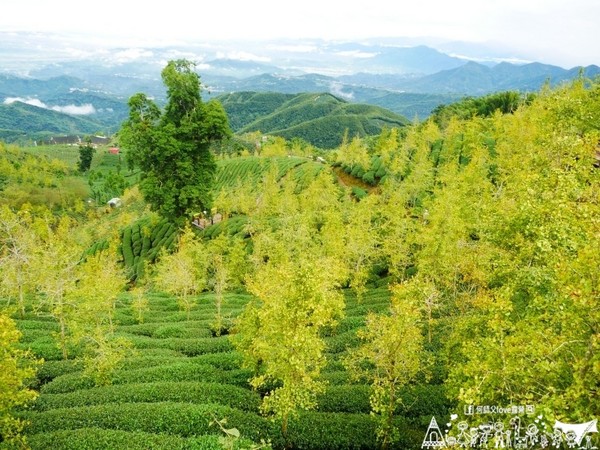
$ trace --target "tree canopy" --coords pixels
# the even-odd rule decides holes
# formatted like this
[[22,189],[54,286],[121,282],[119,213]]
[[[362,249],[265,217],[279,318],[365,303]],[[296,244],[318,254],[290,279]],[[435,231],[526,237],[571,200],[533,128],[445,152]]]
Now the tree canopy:
[[153,100],[142,93],[136,94],[129,99],[129,119],[124,122],[119,134],[121,143],[127,150],[127,158],[130,168],[137,165],[141,171],[140,189],[152,208],[169,220],[180,221],[197,212],[209,209],[212,199],[211,192],[216,166],[210,147],[212,143],[231,135],[226,114],[220,104],[214,101],[203,103],[199,76],[194,70],[195,64],[186,60],[169,61],[162,73],[162,79],[167,89],[167,102],[162,112]]

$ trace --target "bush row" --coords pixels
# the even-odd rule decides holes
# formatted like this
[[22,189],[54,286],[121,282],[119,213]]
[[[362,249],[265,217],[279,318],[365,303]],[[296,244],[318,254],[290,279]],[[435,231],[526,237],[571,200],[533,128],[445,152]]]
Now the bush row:
[[31,319],[27,319],[17,320],[18,328],[25,334],[28,332],[25,330],[45,330],[46,332],[51,331],[58,331],[59,327],[58,323],[54,319],[48,320],[44,320],[35,316]]
[[183,402],[198,404],[214,403],[250,411],[258,411],[261,400],[256,392],[236,386],[224,384],[197,382],[154,382],[106,386],[60,394],[42,394],[33,405],[34,410],[43,411],[53,409],[97,405],[113,403]]
[[156,223],[152,223],[147,217],[123,229],[121,236],[121,252],[126,267],[130,269],[130,273],[132,280],[142,276],[144,272],[144,267],[146,263],[153,263],[157,258],[161,250],[166,249],[167,251],[172,249],[175,243],[177,235],[177,230],[175,225],[166,219],[162,219]]
[[291,421],[288,428],[288,441],[294,449],[324,450],[329,449],[379,449],[376,439],[376,425],[372,417],[366,414],[327,413],[311,412],[306,412],[299,415],[299,417]]
[[367,385],[331,385],[326,388],[325,392],[319,395],[317,399],[318,410],[322,412],[364,413],[362,414],[370,414],[370,387]]
[[219,433],[219,428],[211,423],[216,419],[227,418],[227,427],[238,429],[243,436],[257,442],[273,434],[273,426],[270,421],[254,413],[214,404],[205,404],[199,405],[186,403],[163,402],[159,403],[137,403],[107,404],[85,407],[63,408],[40,412],[30,411],[19,413],[20,417],[31,422],[26,430],[27,434],[33,434],[94,427],[151,433],[167,433],[185,437]]
[[161,339],[168,338],[204,338],[211,337],[211,332],[208,326],[209,322],[200,322],[198,321],[193,324],[183,323],[145,323],[120,327],[120,331],[136,336],[143,336]]
[[[192,381],[221,383],[230,384],[247,388],[251,372],[245,369],[231,370],[222,370],[208,364],[200,364],[184,361],[179,363],[129,370],[117,370],[113,376],[112,381],[113,385],[133,383],[148,383],[165,381],[178,382]],[[67,393],[82,389],[89,389],[94,387],[93,380],[79,373],[71,373],[56,378],[41,387],[41,394],[48,394]]]
[[[98,450],[117,449],[140,450],[222,450],[218,435],[208,435],[192,438],[185,438],[178,436],[166,434],[157,434],[135,431],[127,431],[96,428],[83,428],[75,430],[62,430],[28,436],[28,442],[32,450]],[[251,445],[250,441],[240,440],[234,449],[247,448]]]
[[357,335],[355,330],[350,330],[345,332],[344,332],[328,337],[324,339],[326,346],[326,351],[330,353],[338,353],[345,352],[349,348],[358,346],[360,344],[360,340]]
[[[373,418],[366,414],[355,414],[310,412],[302,413],[290,421],[286,441],[282,439],[279,424],[253,413],[218,405],[198,405],[166,402],[160,403],[111,404],[87,407],[58,409],[42,412],[22,412],[21,417],[30,421],[27,433],[34,435],[41,433],[57,433],[57,430],[70,430],[67,434],[83,436],[83,432],[73,434],[73,430],[94,428],[94,427],[131,432],[154,433],[168,433],[182,437],[188,437],[219,433],[218,429],[212,422],[216,419],[227,419],[227,427],[237,428],[243,437],[258,442],[262,439],[271,441],[275,449],[283,448],[287,444],[288,448],[317,450],[322,449],[378,449],[375,430],[376,426]],[[395,423],[403,431],[411,431],[402,419],[398,418]],[[409,433],[401,432],[404,444],[409,444],[406,438]],[[413,448],[413,446],[402,445],[397,448]],[[35,446],[39,443],[34,436]],[[112,435],[110,439],[118,439]],[[52,445],[47,448],[57,448]],[[128,444],[125,448],[131,448]]]
[[60,376],[82,370],[82,366],[81,361],[75,360],[56,360],[52,361],[45,361],[38,369],[37,374],[37,378],[41,384],[45,384]]
[[[381,449],[376,437],[376,425],[374,417],[366,414],[305,412],[290,423],[289,428],[288,438],[292,448],[312,450],[345,449]],[[424,435],[427,429],[427,424],[415,426],[402,417],[394,417],[393,422],[394,426],[399,432],[399,440],[393,444],[392,448],[399,449],[420,449]]]
[[139,349],[156,348],[165,348],[175,350],[189,356],[192,356],[209,353],[218,353],[231,351],[233,348],[228,336],[223,336],[211,338],[198,338],[194,339],[184,338],[173,338],[157,339],[144,336],[127,336],[134,346]]
[[[443,385],[416,385],[403,387],[399,393],[400,402],[395,414],[404,417],[412,422],[418,421],[421,417],[446,416],[454,405],[447,399]],[[370,386],[365,384],[339,384],[337,385],[329,385],[324,392],[317,399],[319,411],[326,412],[370,413]]]

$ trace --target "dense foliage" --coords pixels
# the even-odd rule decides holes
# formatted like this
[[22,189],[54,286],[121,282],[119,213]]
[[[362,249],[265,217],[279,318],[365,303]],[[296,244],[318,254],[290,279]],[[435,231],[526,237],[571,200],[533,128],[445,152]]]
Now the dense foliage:
[[172,221],[181,221],[210,208],[212,186],[216,167],[210,148],[211,142],[221,140],[230,133],[226,116],[220,104],[213,101],[203,104],[200,94],[200,82],[191,62],[183,60],[169,62],[162,72],[162,78],[167,90],[168,101],[162,113],[156,104],[143,93],[136,94],[129,99],[130,115],[120,131],[120,141],[128,150],[127,156],[131,166],[136,165],[141,169],[140,189],[148,203],[163,216]]
[[[295,147],[278,138],[262,142],[256,156],[225,157],[217,164],[214,210],[181,230],[132,202],[102,215],[53,214],[48,209],[9,204],[0,209],[0,248],[1,294],[23,336],[18,343],[14,334],[4,340],[8,348],[21,348],[45,359],[34,385],[41,393],[32,410],[9,411],[11,416],[32,422],[25,432],[33,446],[40,449],[55,437],[58,448],[69,448],[66,432],[71,431],[77,444],[88,445],[85,431],[110,446],[130,437],[133,446],[177,447],[251,444],[269,440],[272,448],[419,448],[432,414],[445,424],[466,405],[533,405],[544,419],[575,423],[598,417],[599,337],[600,171],[596,159],[600,137],[600,84],[582,79],[556,89],[547,89],[506,112],[494,107],[483,114],[448,113],[443,121],[430,120],[401,130],[391,127],[372,139],[346,137],[338,148],[320,159],[289,155]],[[139,114],[177,119],[177,110],[169,107],[162,113],[144,101]],[[140,275],[134,280],[123,268],[126,264]],[[26,361],[26,354],[12,352],[13,359]],[[17,173],[25,164],[11,166]]]

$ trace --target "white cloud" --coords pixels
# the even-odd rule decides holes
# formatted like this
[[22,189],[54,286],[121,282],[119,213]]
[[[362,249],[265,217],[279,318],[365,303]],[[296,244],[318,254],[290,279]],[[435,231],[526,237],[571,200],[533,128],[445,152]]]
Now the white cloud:
[[[600,2],[596,0],[483,0],[423,0],[416,2],[372,2],[367,5],[361,0],[346,0],[341,8],[339,3],[314,0],[276,4],[269,0],[214,2],[203,2],[200,27],[198,14],[182,13],[190,10],[189,3],[182,0],[171,0],[166,8],[157,3],[149,3],[140,8],[140,2],[125,2],[121,0],[104,0],[100,8],[94,8],[94,20],[75,20],[64,11],[81,10],[80,2],[73,0],[4,0],[0,17],[0,30],[66,33],[72,33],[93,41],[97,46],[138,47],[179,45],[185,42],[204,47],[210,41],[242,39],[246,43],[266,39],[287,39],[281,45],[294,47],[294,39],[354,39],[389,37],[437,38],[445,41],[500,42],[509,48],[517,50],[526,59],[541,59],[545,62],[572,64],[577,63],[587,64],[600,63],[600,48],[593,42],[600,42],[600,28],[597,23],[600,16]],[[300,42],[294,51],[311,51]],[[124,53],[129,58],[135,55]]]
[[319,49],[316,45],[302,44],[298,44],[296,45],[272,45],[268,46],[268,49],[273,50],[285,52],[296,53],[313,53],[318,51]]
[[217,52],[217,59],[229,59],[243,61],[270,62],[272,59],[268,57],[259,56],[249,52],[241,51],[232,51],[230,52]]
[[346,100],[353,100],[354,96],[353,92],[344,92],[343,89],[343,85],[340,83],[336,82],[332,82],[329,87],[329,89],[330,93],[334,95],[342,98]]
[[6,97],[3,103],[8,105],[17,102],[19,102],[27,104],[41,108],[48,109],[47,105],[38,99],[29,97],[25,98],[21,97]]
[[8,105],[16,102],[20,102],[41,108],[72,115],[90,115],[96,113],[95,107],[91,104],[75,105],[73,104],[61,106],[50,106],[36,98],[29,97],[25,98],[21,97],[8,97],[2,102]]
[[70,104],[72,105],[58,106],[53,106],[49,108],[55,111],[72,115],[90,115],[96,113],[96,109],[92,104],[88,104],[78,105]]
[[340,51],[335,54],[342,56],[346,56],[356,58],[371,58],[377,56],[377,53],[368,52],[364,52],[359,50],[350,50],[346,51]]
[[143,58],[149,58],[153,56],[153,52],[149,50],[137,48],[130,48],[118,52],[113,55],[114,61],[118,63],[124,63],[134,61]]

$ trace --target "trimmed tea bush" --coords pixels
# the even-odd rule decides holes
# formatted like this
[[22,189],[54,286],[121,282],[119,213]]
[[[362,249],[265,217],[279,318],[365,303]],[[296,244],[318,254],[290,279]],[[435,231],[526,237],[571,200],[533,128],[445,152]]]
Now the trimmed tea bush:
[[198,404],[206,404],[215,403],[239,409],[258,412],[261,399],[255,392],[232,385],[212,383],[190,382],[156,382],[152,383],[141,383],[99,387],[60,394],[45,394],[40,396],[32,407],[38,411],[44,411],[61,408],[97,405],[112,403],[175,402],[182,402]]
[[[82,428],[75,430],[62,430],[30,436],[28,440],[32,450],[99,450],[116,449],[139,450],[222,450],[218,435],[207,435],[198,437],[188,438],[167,434],[157,434],[134,431],[111,430],[98,428]],[[249,448],[252,443],[245,439],[239,439],[233,449]]]

